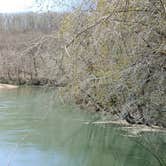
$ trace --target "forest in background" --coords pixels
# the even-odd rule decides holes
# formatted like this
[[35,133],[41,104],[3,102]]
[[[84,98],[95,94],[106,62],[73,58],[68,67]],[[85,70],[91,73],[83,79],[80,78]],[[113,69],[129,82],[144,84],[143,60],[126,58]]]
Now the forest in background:
[[52,12],[44,13],[29,13],[10,15],[0,15],[0,78],[1,82],[8,83],[38,85],[45,85],[47,84],[58,87],[60,92],[66,98],[71,98],[82,107],[92,110],[103,112],[104,118],[119,119],[124,119],[130,123],[136,124],[156,125],[166,127],[166,94],[166,12],[166,5],[164,0],[100,0],[96,1],[92,0],[91,3],[96,3],[92,7],[84,8],[80,6],[69,12],[59,13]]

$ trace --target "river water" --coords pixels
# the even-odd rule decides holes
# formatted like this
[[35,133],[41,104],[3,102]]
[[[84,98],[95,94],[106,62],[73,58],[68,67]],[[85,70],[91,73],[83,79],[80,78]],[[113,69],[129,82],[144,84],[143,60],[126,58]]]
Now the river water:
[[166,134],[162,133],[146,133],[139,137],[129,135],[116,126],[110,125],[88,125],[83,122],[88,121],[92,121],[98,119],[98,115],[79,110],[75,105],[62,103],[55,90],[49,89],[25,87],[13,90],[0,90],[0,166],[161,166],[161,165],[165,166],[166,160]]

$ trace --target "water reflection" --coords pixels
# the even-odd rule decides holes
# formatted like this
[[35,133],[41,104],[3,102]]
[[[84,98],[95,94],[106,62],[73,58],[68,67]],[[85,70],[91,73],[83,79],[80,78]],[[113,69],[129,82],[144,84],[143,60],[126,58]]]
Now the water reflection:
[[16,90],[0,92],[0,165],[25,166],[34,166],[38,165],[43,166],[117,166],[157,166],[161,163],[155,158],[154,154],[158,154],[163,163],[165,159],[166,145],[166,136],[159,134],[148,134],[139,138],[131,138],[121,135],[124,133],[115,127],[106,126],[88,125],[83,124],[82,121],[87,120],[91,120],[93,116],[79,110],[75,106],[69,105],[65,105],[59,102],[55,91],[53,94],[52,90],[48,90],[40,88],[21,88]]

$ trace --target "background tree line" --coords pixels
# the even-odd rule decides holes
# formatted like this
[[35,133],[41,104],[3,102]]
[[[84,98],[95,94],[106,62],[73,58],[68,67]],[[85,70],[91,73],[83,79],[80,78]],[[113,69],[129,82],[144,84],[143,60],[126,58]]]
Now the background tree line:
[[47,33],[51,31],[59,29],[58,28],[58,22],[60,21],[61,15],[61,14],[56,13],[52,12],[44,13],[38,13],[29,12],[31,13],[15,14],[0,14],[0,31],[3,32],[17,32],[22,33],[20,32],[35,31]]

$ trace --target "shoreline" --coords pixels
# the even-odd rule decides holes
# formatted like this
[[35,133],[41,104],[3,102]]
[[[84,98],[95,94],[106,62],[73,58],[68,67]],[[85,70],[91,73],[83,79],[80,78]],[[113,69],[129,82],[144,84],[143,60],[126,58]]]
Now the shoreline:
[[20,86],[10,84],[6,84],[0,83],[0,90],[5,90],[16,89]]

